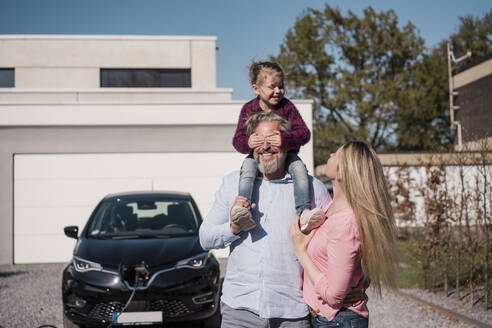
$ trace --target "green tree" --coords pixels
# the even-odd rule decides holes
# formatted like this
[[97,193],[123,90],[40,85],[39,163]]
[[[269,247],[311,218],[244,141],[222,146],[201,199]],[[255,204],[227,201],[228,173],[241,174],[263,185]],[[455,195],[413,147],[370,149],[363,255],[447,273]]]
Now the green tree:
[[447,64],[447,49],[444,41],[442,44],[429,53],[425,52],[412,73],[412,84],[408,86],[405,93],[400,94],[400,103],[404,104],[397,110],[395,117],[395,135],[398,150],[425,150],[442,148],[452,144],[453,136],[449,123],[449,91]]
[[458,32],[451,35],[450,39],[454,42],[456,51],[461,55],[465,54],[468,50],[472,52],[472,57],[467,60],[464,64],[475,62],[483,57],[491,54],[492,50],[492,8],[481,18],[475,17],[468,15],[460,17],[460,24],[458,28]]
[[315,159],[316,165],[324,162],[330,152],[335,150],[342,142],[353,139],[364,139],[380,149],[390,149],[399,145],[397,134],[398,115],[414,108],[414,97],[419,94],[415,87],[415,71],[422,58],[425,42],[418,35],[414,26],[410,22],[402,27],[398,27],[398,19],[393,10],[377,13],[370,7],[366,8],[361,18],[350,11],[344,16],[340,10],[326,5],[323,11],[308,9],[297,20],[293,28],[288,31],[281,46],[279,55],[271,58],[283,66],[287,73],[286,85],[295,95],[314,100],[314,131]]
[[460,22],[457,32],[451,35],[449,39],[443,40],[437,45],[424,53],[420,63],[415,67],[413,92],[405,95],[414,94],[406,100],[407,106],[400,111],[396,117],[397,121],[396,135],[399,150],[418,150],[436,148],[453,144],[453,135],[449,125],[449,93],[447,59],[447,42],[453,41],[458,56],[464,55],[467,51],[472,51],[472,57],[461,63],[458,67],[480,61],[483,57],[491,54],[492,44],[492,9],[481,18],[469,16],[460,17]]

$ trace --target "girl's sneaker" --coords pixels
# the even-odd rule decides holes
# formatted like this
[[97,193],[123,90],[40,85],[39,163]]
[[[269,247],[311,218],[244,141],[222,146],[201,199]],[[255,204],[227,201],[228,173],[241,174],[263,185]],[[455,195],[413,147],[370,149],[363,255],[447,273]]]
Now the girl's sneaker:
[[300,230],[303,232],[308,232],[318,227],[324,222],[325,218],[325,216],[322,210],[318,208],[315,208],[310,210],[306,209],[302,212],[300,219]]
[[238,205],[237,205],[232,208],[231,213],[231,222],[237,225],[241,228],[242,231],[246,231],[250,230],[256,226],[255,222],[252,218],[251,212],[246,208],[242,206]]

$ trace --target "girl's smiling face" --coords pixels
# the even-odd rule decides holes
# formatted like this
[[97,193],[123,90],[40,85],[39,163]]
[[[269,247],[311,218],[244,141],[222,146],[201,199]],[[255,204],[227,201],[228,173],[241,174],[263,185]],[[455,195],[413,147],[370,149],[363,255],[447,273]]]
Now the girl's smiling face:
[[284,85],[282,77],[280,75],[273,72],[261,72],[258,78],[259,82],[257,84],[253,84],[252,87],[255,94],[259,97],[260,107],[264,110],[268,111],[277,108],[278,105],[283,98],[285,93]]

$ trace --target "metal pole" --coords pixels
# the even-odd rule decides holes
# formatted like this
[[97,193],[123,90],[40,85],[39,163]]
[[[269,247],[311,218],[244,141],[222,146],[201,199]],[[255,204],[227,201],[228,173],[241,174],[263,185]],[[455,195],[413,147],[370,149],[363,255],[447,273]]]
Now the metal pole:
[[450,125],[451,129],[456,129],[458,140],[458,151],[462,151],[462,129],[460,121],[454,121],[454,111],[460,108],[454,105],[454,96],[458,95],[458,92],[454,91],[454,83],[452,73],[451,62],[455,63],[455,64],[460,62],[465,59],[471,56],[471,52],[469,51],[463,56],[459,58],[455,58],[453,51],[452,51],[450,42],[448,42],[447,45],[448,72],[449,88],[449,95],[450,117]]
[[452,68],[451,70],[452,53],[450,48],[450,44],[448,41],[447,46],[447,54],[448,70],[449,90],[449,94],[450,122],[450,126],[453,130],[455,128],[454,123],[454,118],[453,97],[454,99],[453,92],[454,92],[453,87]]
[[458,137],[458,151],[462,151],[462,132],[461,123],[459,121],[455,121],[454,124],[456,128]]

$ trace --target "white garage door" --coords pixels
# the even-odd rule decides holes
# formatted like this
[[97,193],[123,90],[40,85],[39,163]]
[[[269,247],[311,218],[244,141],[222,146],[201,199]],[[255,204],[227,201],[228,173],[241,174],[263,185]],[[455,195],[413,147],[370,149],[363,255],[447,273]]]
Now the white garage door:
[[67,262],[71,257],[75,241],[63,235],[63,227],[71,225],[82,227],[101,198],[110,193],[125,191],[146,190],[172,190],[190,192],[199,206],[203,218],[207,213],[213,202],[215,192],[221,184],[222,176],[231,171],[239,169],[244,156],[237,153],[141,153],[137,154],[61,154],[57,155],[19,154],[14,156],[14,263]]

